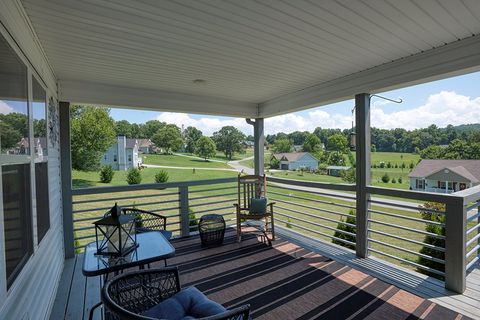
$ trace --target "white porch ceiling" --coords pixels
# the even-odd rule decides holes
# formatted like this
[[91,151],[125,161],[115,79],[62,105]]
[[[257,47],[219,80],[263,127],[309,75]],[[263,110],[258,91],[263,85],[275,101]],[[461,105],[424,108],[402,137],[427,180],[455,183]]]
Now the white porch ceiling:
[[[176,111],[249,117],[274,115],[350,98],[356,93],[377,91],[461,72],[476,70],[480,64],[480,28],[480,0],[362,0],[295,1],[279,0],[252,1],[218,0],[187,0],[169,1],[147,0],[21,0],[28,16],[59,82],[61,98],[70,101]],[[205,79],[206,84],[194,84],[193,79]]]

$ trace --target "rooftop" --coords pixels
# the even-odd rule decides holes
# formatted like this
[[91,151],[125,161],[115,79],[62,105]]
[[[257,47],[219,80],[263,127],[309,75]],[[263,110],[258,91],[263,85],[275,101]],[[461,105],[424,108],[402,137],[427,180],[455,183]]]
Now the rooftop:
[[443,169],[447,169],[469,179],[473,182],[477,182],[480,181],[480,160],[438,160],[422,159],[408,175],[410,177],[419,177],[424,178],[429,176]]

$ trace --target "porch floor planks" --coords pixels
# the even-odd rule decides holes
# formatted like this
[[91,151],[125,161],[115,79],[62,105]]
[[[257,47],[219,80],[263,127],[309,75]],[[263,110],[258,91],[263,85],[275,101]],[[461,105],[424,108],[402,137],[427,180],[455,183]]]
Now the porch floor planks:
[[373,257],[364,259],[358,258],[352,252],[337,246],[332,245],[322,241],[309,238],[285,228],[279,227],[275,230],[284,239],[337,261],[378,278],[384,281],[424,298],[455,311],[480,320],[480,268],[479,264],[467,274],[467,290],[462,294],[456,294],[445,289],[443,282],[437,279],[423,275]]
[[[467,289],[463,295],[459,295],[446,291],[441,281],[424,276],[403,268],[390,264],[375,258],[359,259],[351,252],[333,245],[306,237],[280,227],[276,231],[284,241],[296,244],[308,250],[315,252],[378,278],[386,282],[443,306],[476,319],[480,319],[480,280],[480,268],[475,268],[467,275]],[[83,255],[79,255],[74,259],[66,260],[64,269],[52,313],[50,319],[54,320],[63,319],[88,319],[90,308],[100,301],[100,291],[101,283],[99,277],[89,278],[84,277],[81,271],[83,262]],[[194,246],[186,245],[191,248],[185,253],[183,249],[179,249],[179,256],[199,250]],[[100,309],[95,312],[95,319],[101,319]],[[182,246],[183,240],[177,240],[177,246]]]

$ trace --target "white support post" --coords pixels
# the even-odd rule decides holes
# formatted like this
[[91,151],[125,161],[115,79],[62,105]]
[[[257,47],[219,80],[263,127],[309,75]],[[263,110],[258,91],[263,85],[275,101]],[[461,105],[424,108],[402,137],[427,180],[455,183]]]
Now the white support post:
[[368,257],[368,232],[369,206],[370,194],[366,192],[366,188],[370,183],[371,176],[370,159],[371,144],[370,125],[370,95],[365,93],[355,95],[356,119],[356,256],[363,258]]
[[179,187],[179,193],[180,215],[180,227],[181,237],[185,237],[190,235],[190,231],[189,210],[189,203],[188,186],[183,186]]
[[458,198],[452,203],[447,203],[446,208],[445,235],[445,285],[446,289],[459,293],[463,293],[466,288],[466,223],[467,213],[463,202],[463,198]]

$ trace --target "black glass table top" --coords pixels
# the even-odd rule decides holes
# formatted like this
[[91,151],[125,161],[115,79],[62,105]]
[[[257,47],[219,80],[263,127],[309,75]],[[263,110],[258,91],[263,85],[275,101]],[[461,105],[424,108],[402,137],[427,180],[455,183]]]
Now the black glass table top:
[[175,256],[175,249],[167,239],[159,232],[152,232],[141,233],[136,235],[137,239],[138,247],[123,257],[112,257],[96,254],[97,251],[96,242],[92,242],[85,247],[82,273],[86,276],[96,276],[106,274],[136,266],[140,266],[157,261],[159,261]]

